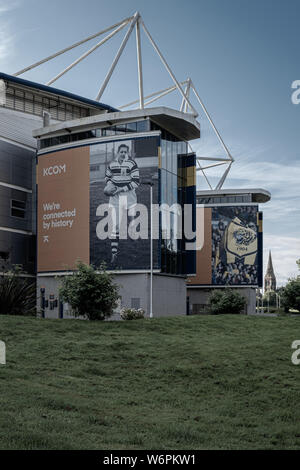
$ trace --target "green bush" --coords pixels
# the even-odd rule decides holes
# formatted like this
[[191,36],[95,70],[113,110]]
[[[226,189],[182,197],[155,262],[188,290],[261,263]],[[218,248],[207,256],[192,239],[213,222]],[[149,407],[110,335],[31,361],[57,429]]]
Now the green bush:
[[210,313],[214,315],[221,314],[241,314],[246,304],[246,299],[238,292],[232,289],[227,288],[223,289],[221,288],[212,292],[209,298],[209,309]]
[[281,298],[282,304],[286,312],[288,313],[289,309],[294,309],[300,311],[300,277],[298,276],[297,278],[291,279],[289,281],[286,285],[282,290],[282,294]]
[[23,277],[20,275],[25,274],[18,265],[10,267],[12,268],[0,275],[0,314],[3,315],[7,314],[12,315],[36,315],[36,284],[29,278]]
[[59,291],[60,298],[71,306],[73,314],[77,317],[82,316],[90,320],[103,320],[111,316],[115,307],[117,306],[118,294],[118,287],[113,281],[112,275],[107,272],[103,264],[96,270],[93,266],[87,265],[79,261],[76,265],[77,269],[72,275],[63,277],[62,285]]

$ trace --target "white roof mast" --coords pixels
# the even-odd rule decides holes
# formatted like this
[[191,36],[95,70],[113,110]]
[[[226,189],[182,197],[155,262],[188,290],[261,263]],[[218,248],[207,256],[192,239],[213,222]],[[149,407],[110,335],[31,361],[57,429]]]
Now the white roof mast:
[[[108,84],[134,28],[136,33],[138,84],[139,99],[119,107],[120,110],[130,107],[138,103],[137,108],[143,109],[147,106],[169,94],[177,90],[182,97],[180,111],[184,113],[190,113],[195,117],[199,116],[196,110],[191,103],[190,98],[190,92],[193,91],[197,101],[209,122],[226,155],[224,158],[216,157],[203,157],[197,156],[197,171],[201,171],[210,189],[213,189],[205,172],[209,168],[226,165],[226,168],[217,185],[214,189],[218,190],[222,188],[234,160],[200,97],[198,92],[191,78],[187,78],[183,83],[178,81],[156,43],[145,25],[140,13],[136,12],[133,16],[126,18],[119,22],[63,49],[15,73],[14,76],[18,76],[55,58],[101,35],[111,31],[108,35],[83,54],[57,75],[46,83],[47,87],[51,85],[61,77],[68,72],[87,57],[128,25],[127,31],[116,54],[97,95],[96,100],[100,100]],[[147,96],[144,96],[142,59],[141,36],[141,29],[142,29],[153,47],[170,76],[174,84],[168,88],[154,92]],[[189,142],[189,146],[192,152],[193,150]],[[206,162],[203,167],[202,162]]]

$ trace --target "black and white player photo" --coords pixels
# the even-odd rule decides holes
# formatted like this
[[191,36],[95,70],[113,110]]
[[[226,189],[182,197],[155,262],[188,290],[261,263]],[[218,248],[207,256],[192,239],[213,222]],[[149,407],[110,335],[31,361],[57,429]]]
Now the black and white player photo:
[[117,265],[119,245],[119,233],[121,221],[126,210],[129,224],[135,216],[135,208],[137,204],[137,196],[136,191],[139,187],[140,182],[139,169],[135,161],[129,155],[130,146],[122,142],[118,147],[115,159],[109,164],[106,170],[105,177],[106,185],[104,189],[104,194],[109,197],[109,205],[111,212],[113,227],[111,238],[111,265]]
[[[124,266],[130,266],[130,269],[146,269],[149,264],[149,248],[150,238],[133,240],[130,237],[130,224],[139,217],[139,204],[143,204],[148,210],[150,205],[150,197],[149,186],[145,182],[154,181],[153,191],[154,203],[158,201],[157,138],[154,138],[146,138],[128,139],[91,145],[90,150],[90,225],[91,264],[99,265],[104,261],[109,269],[122,270]],[[96,227],[107,218],[111,223],[107,229],[108,237],[100,237]]]

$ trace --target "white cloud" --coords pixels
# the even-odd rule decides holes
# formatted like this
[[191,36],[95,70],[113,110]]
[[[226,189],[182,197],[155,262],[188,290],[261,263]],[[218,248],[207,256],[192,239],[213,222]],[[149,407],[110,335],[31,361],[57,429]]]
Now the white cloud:
[[5,71],[9,65],[10,61],[13,56],[15,52],[14,44],[15,42],[15,34],[12,32],[13,30],[10,19],[9,19],[6,14],[18,7],[20,3],[12,2],[0,1],[0,60],[1,70]]

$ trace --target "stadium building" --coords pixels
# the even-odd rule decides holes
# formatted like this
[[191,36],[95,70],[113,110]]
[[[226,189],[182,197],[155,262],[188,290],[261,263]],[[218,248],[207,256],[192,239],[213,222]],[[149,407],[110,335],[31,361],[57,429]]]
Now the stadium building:
[[[108,270],[114,271],[116,282],[120,285],[121,305],[143,309],[150,314],[151,271],[153,275],[153,311],[158,315],[186,314],[186,273],[195,273],[195,250],[186,250],[186,240],[174,238],[177,227],[177,214],[167,209],[190,204],[192,209],[191,215],[195,228],[195,195],[196,189],[195,154],[187,152],[187,140],[200,137],[199,123],[193,118],[167,108],[151,108],[150,110],[108,113],[59,123],[37,129],[34,133],[38,140],[37,164],[38,222],[37,278],[38,290],[45,289],[45,297],[50,294],[55,303],[52,314],[57,317],[59,275],[64,275],[73,270],[77,259],[95,266],[105,262]],[[110,206],[122,204],[121,199],[123,193],[128,211],[124,209],[124,237],[120,227],[115,227],[112,219],[112,229],[108,238],[109,224],[108,214]],[[130,209],[136,209],[141,217],[144,208],[145,216],[140,222],[144,227],[137,227],[137,238],[128,236]],[[157,217],[152,220],[153,241],[151,241],[150,199],[155,207],[165,206],[167,213],[156,211]],[[110,181],[122,191],[117,195],[107,193],[106,189]],[[123,152],[125,160],[121,161]]]
[[207,313],[207,305],[209,296],[213,289],[219,289],[227,286],[237,290],[247,299],[246,313],[256,313],[256,289],[262,287],[263,257],[263,214],[258,205],[268,202],[271,196],[268,191],[261,189],[224,189],[212,191],[197,191],[197,236],[196,275],[188,278],[187,288],[188,304],[188,310],[190,314],[196,314]]
[[[233,158],[212,121],[191,79],[179,83],[138,13],[12,75],[0,73],[0,161],[1,166],[0,189],[1,202],[0,223],[0,257],[5,265],[22,264],[27,276],[37,279],[37,309],[43,317],[66,318],[71,316],[69,309],[59,298],[59,279],[74,271],[78,260],[98,266],[105,262],[107,269],[113,272],[120,289],[120,306],[142,308],[151,316],[200,313],[206,294],[211,288],[234,284],[252,297],[252,290],[261,284],[262,228],[258,203],[267,201],[271,196],[263,190],[225,192],[222,187],[233,162]],[[49,86],[128,24],[128,30],[95,101]],[[99,102],[134,27],[136,29],[139,99],[117,109]],[[112,29],[111,33],[44,86],[18,77],[22,74]],[[141,27],[173,80],[173,86],[144,97],[140,34]],[[225,158],[197,157],[191,147],[191,142],[200,137],[199,115],[189,99],[192,90],[226,154]],[[179,111],[164,106],[146,107],[173,91],[180,92],[182,102]],[[214,191],[209,183],[204,170],[218,166],[226,169]],[[196,193],[196,171],[208,182],[210,190]],[[241,246],[248,254],[236,252]],[[137,109],[125,109],[135,104],[139,105]]]
[[[1,73],[3,95],[0,115],[1,123],[1,202],[0,253],[2,260],[11,264],[20,264],[29,275],[37,278],[38,307],[46,317],[67,317],[59,298],[57,277],[73,270],[77,259],[97,265],[103,261],[116,272],[116,279],[121,285],[121,306],[143,307],[149,314],[150,304],[150,240],[119,240],[120,256],[116,265],[110,266],[111,242],[98,240],[95,230],[99,218],[95,212],[100,203],[109,202],[103,191],[107,162],[111,160],[122,143],[129,148],[139,168],[139,201],[149,208],[151,187],[154,204],[166,203],[170,205],[193,201],[195,193],[195,155],[187,153],[187,140],[200,137],[199,124],[194,118],[177,111],[161,107],[141,111],[117,112],[114,108],[62,91]],[[174,240],[174,215],[170,214],[170,227],[159,226],[157,240],[153,240],[153,309],[158,315],[186,313],[186,293],[185,278],[187,272],[193,272],[195,263],[193,251],[185,255],[184,241]],[[161,242],[163,230],[170,233],[170,238]],[[51,126],[44,127],[51,117]],[[71,213],[65,217],[64,210]]]
[[113,111],[110,107],[69,93],[38,84],[12,76],[0,73],[1,104],[0,111],[0,163],[1,167],[0,178],[1,211],[0,232],[0,257],[7,264],[21,264],[30,276],[35,276],[36,272],[36,157],[37,142],[32,133],[34,129],[43,125],[43,117],[45,112],[49,113],[53,122],[58,122]]

